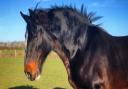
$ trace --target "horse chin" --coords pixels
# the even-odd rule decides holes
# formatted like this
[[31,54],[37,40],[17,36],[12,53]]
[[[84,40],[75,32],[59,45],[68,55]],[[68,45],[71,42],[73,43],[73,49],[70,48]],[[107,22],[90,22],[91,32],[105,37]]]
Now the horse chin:
[[27,78],[31,81],[39,80],[40,76],[40,72],[37,72],[34,74],[28,72],[24,73],[26,74]]
[[35,81],[40,79],[40,74],[36,76],[31,76],[27,78],[31,81]]
[[40,72],[37,72],[33,77],[34,82],[35,80],[39,80],[40,78]]
[[35,80],[39,80],[40,79],[40,75],[38,75],[35,79]]

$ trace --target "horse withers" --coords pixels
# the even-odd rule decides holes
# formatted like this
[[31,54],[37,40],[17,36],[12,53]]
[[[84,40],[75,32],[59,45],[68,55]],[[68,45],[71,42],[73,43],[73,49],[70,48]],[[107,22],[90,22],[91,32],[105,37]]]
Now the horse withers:
[[62,60],[64,64],[67,71],[69,82],[74,89],[128,89],[128,36],[120,37],[111,36],[111,35],[106,32],[100,27],[97,25],[93,24],[93,20],[94,21],[100,18],[101,17],[95,17],[93,11],[89,14],[88,14],[82,5],[81,10],[76,10],[78,9],[66,6],[62,7],[55,7],[57,6],[47,9],[35,9],[33,10],[29,9],[29,14],[31,15],[26,15],[21,12],[22,17],[23,17],[27,24],[26,31],[26,36],[27,42],[25,59],[24,64],[24,71],[30,80],[34,80],[38,79],[41,73],[43,63],[44,63],[46,58],[51,50],[55,51],[60,57]]

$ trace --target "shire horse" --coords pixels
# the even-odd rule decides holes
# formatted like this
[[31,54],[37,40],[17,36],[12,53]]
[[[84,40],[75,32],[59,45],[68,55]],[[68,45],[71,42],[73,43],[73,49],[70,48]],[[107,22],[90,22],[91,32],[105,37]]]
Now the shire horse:
[[93,21],[97,20],[99,17],[94,16],[94,13],[92,13],[88,14],[83,6],[79,9],[74,8],[66,6],[60,7],[55,6],[55,7],[45,9],[37,8],[33,10],[29,8],[29,15],[26,15],[21,12],[20,11],[21,15],[26,22],[27,23],[26,32],[27,45],[26,46],[26,52],[24,64],[24,71],[28,78],[32,81],[38,79],[41,73],[43,63],[44,63],[46,58],[51,50],[55,51],[61,59],[64,64],[65,67],[68,75],[68,79],[70,84],[73,88],[74,89],[128,89],[128,36],[117,37],[113,36],[108,33],[102,28],[99,25],[93,24]]

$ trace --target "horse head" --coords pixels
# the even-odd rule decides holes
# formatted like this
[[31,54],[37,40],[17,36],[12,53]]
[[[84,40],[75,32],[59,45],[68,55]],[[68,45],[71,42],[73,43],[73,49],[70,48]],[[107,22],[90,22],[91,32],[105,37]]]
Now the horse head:
[[[21,15],[26,22],[27,23],[26,32],[26,38],[27,42],[26,49],[26,53],[24,61],[24,71],[25,73],[28,77],[28,79],[33,80],[34,80],[38,79],[41,73],[42,68],[41,67],[43,64],[47,56],[51,50],[51,40],[52,40],[49,35],[46,31],[49,29],[47,27],[46,29],[46,24],[43,24],[42,20],[39,20],[39,13],[37,16],[36,12],[35,12],[31,10],[29,10],[30,15],[29,16],[24,14],[21,11]],[[46,17],[44,17],[46,13],[44,13],[40,14],[40,15],[44,15],[43,16],[46,21],[44,22],[47,23]]]

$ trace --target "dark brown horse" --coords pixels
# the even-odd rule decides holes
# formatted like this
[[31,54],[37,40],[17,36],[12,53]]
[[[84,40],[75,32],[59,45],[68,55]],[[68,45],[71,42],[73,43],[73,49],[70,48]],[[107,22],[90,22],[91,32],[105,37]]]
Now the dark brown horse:
[[106,32],[100,27],[96,25],[95,25],[91,23],[101,17],[98,17],[92,18],[94,14],[93,13],[87,14],[83,7],[82,6],[81,11],[71,7],[65,6],[63,7],[55,7],[48,9],[37,9],[33,10],[29,9],[29,11],[30,15],[25,15],[21,12],[22,17],[23,17],[27,24],[26,36],[27,42],[26,52],[24,64],[24,71],[30,80],[34,80],[38,79],[42,69],[41,69],[44,62],[47,56],[51,50],[55,51],[60,57],[62,60],[64,64],[67,71],[69,82],[72,86],[75,89],[128,89],[128,36],[120,37],[116,37],[112,36]]

